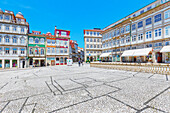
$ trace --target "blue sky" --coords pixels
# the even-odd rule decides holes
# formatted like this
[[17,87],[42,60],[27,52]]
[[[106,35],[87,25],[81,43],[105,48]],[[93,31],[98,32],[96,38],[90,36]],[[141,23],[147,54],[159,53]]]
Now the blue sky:
[[56,25],[58,29],[63,29],[70,30],[71,32],[71,39],[73,40],[77,40],[78,43],[80,47],[84,47],[84,42],[83,31],[84,29],[103,28],[111,24],[141,8],[154,1],[156,0],[0,0],[0,8],[3,10],[9,10],[14,11],[15,15],[18,11],[21,11],[29,23],[30,25],[30,31],[35,30],[40,31],[43,33],[52,32],[50,33],[54,34],[54,28]]

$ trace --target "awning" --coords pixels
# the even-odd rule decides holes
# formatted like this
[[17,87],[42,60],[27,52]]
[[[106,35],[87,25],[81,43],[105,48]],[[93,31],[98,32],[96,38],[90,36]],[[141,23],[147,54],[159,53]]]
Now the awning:
[[152,51],[154,50],[151,48],[145,48],[143,49],[139,49],[135,50],[134,54],[132,55],[135,56],[146,56]]
[[132,56],[133,56],[133,55],[135,51],[136,50],[126,50],[128,51],[124,51],[122,55],[121,56],[121,57]]
[[135,56],[147,56],[152,50],[152,48],[143,48],[145,49],[140,49],[130,50],[124,51],[122,55],[120,56],[122,57]]
[[165,46],[161,49],[160,53],[161,51],[162,53],[165,52],[170,52],[170,46]]
[[99,56],[102,57],[107,57],[112,53],[110,52],[108,53],[103,53]]

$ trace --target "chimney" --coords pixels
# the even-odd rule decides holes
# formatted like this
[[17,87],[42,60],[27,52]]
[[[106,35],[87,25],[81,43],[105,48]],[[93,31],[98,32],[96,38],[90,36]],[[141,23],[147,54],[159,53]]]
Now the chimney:
[[55,29],[57,29],[57,26],[55,26]]

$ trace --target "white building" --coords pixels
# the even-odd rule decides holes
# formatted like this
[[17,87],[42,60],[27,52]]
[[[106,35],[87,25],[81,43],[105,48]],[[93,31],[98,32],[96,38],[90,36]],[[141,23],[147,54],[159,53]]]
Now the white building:
[[102,35],[100,34],[102,31],[102,30],[95,28],[91,30],[84,30],[84,41],[85,47],[84,45],[85,49],[84,52],[85,62],[87,61],[91,61],[91,62],[100,60],[100,56],[102,51]]
[[[137,11],[118,21],[110,25],[103,29],[102,36],[103,34],[102,41],[102,47],[103,49],[101,57],[102,57],[103,61],[110,61],[117,62],[121,61],[126,62],[151,62],[158,63],[165,62],[170,62],[170,8],[170,1],[168,0],[156,0],[156,1],[144,7]],[[166,46],[168,46],[169,50],[169,51],[162,50]]]
[[4,13],[1,9],[0,11],[0,68],[26,68],[26,50],[27,42],[28,26],[29,26],[24,17],[20,12],[15,16],[13,12],[5,10]]

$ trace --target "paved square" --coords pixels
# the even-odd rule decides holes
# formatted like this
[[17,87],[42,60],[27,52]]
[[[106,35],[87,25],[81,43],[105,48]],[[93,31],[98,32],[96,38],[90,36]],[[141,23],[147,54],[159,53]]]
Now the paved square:
[[83,66],[79,67],[75,64],[72,66],[63,66],[45,67],[29,69],[11,70],[0,70],[0,113],[50,113],[54,112],[59,113],[123,113],[170,113],[170,76],[168,76],[168,82],[166,76],[157,74],[146,73],[142,73],[126,71],[104,69],[98,68],[92,68],[87,64]]

